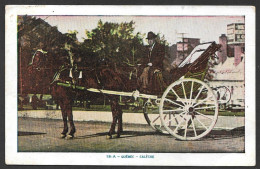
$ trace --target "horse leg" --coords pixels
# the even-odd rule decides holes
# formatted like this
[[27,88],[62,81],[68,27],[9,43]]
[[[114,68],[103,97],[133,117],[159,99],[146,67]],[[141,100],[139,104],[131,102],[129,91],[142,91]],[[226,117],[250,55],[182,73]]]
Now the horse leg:
[[117,101],[113,100],[111,102],[111,108],[113,120],[112,121],[111,127],[108,133],[108,136],[110,139],[113,138],[113,134],[115,134],[115,128],[118,118],[117,111],[117,107],[116,102]]
[[70,131],[68,135],[67,136],[68,139],[74,138],[74,134],[76,131],[75,126],[73,121],[72,106],[73,105],[69,104],[66,106],[67,108],[66,107],[68,118],[70,125]]
[[67,118],[67,113],[65,109],[65,106],[62,101],[59,101],[59,104],[61,108],[62,115],[64,126],[63,130],[61,134],[61,138],[65,138],[68,131]]
[[122,119],[122,113],[123,115],[122,109],[118,102],[117,101],[117,105],[118,109],[117,108],[118,112],[118,126],[117,137],[119,138],[121,134],[122,131],[123,133]]

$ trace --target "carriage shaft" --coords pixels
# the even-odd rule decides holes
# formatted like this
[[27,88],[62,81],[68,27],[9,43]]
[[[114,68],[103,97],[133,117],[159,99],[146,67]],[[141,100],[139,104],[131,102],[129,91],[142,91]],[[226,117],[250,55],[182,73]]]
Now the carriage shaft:
[[155,95],[141,94],[140,94],[138,90],[131,92],[126,92],[116,91],[100,89],[91,88],[87,88],[82,86],[74,85],[70,83],[66,83],[58,82],[57,85],[66,87],[70,87],[74,89],[85,90],[92,92],[99,93],[114,95],[124,96],[133,97],[136,99],[137,98],[143,98],[152,99],[156,99],[159,98]]

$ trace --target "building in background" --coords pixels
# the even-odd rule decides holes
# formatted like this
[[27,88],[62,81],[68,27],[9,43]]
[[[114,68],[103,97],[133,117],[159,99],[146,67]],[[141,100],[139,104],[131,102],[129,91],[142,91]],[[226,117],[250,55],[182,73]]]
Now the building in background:
[[[226,34],[222,34],[219,38],[219,44],[221,44],[221,49],[217,53],[219,60],[219,64],[214,67],[214,75],[213,80],[209,81],[209,85],[213,88],[224,86],[228,88],[231,93],[231,99],[226,106],[232,107],[232,109],[243,109],[245,102],[245,94],[244,96],[245,88],[245,69],[244,71],[245,63],[244,55],[245,49],[245,23],[233,23],[227,25],[227,30]],[[169,55],[171,59],[173,66],[178,66],[191,52],[196,46],[200,44],[200,38],[182,38],[182,41],[175,44],[169,47]]]
[[215,74],[213,80],[209,82],[210,86],[214,88],[222,85],[228,87],[231,93],[231,101],[227,104],[233,108],[244,108],[245,100],[245,61],[244,57],[245,57],[244,53],[245,49],[245,24],[241,23],[233,23],[228,25],[227,26],[227,36],[223,33],[219,38],[219,42],[222,46],[218,53],[219,59],[219,64],[214,67]]
[[219,63],[223,63],[222,64],[226,61],[227,57],[227,36],[224,34],[222,34],[219,38],[219,44],[221,44],[221,48],[220,49],[217,53],[217,54],[219,58]]
[[176,45],[177,49],[175,54],[175,58],[172,62],[172,65],[176,65],[177,66],[187,57],[196,46],[200,44],[200,39],[196,38],[182,38],[182,42],[177,42]]
[[[215,73],[213,78],[210,82],[209,80],[209,85],[213,88],[224,86],[228,88],[230,92],[231,96],[231,100],[227,103],[227,106],[232,108],[233,109],[237,108],[238,109],[242,109],[244,108],[245,100],[245,83],[244,78],[245,72],[244,68],[245,64],[245,61],[240,62],[239,65],[235,65],[234,58],[235,57],[227,57],[226,61],[224,63],[220,63],[214,67],[214,71]],[[229,94],[230,93],[225,93],[227,94]]]
[[234,64],[237,65],[243,60],[245,48],[245,24],[241,23],[233,23],[228,25],[227,26],[227,46],[228,44],[227,52],[229,57],[234,57]]
[[227,25],[227,36],[224,34],[222,34],[219,38],[219,44],[222,44],[221,51],[218,52],[219,60],[222,64],[223,63],[225,62],[227,57],[234,57],[234,63],[236,66],[244,59],[245,43],[245,24],[241,23],[234,23]]

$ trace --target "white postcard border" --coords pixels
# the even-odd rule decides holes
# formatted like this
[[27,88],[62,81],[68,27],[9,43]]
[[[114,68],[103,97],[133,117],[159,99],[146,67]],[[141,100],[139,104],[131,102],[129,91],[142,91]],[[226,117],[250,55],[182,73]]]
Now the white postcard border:
[[[255,165],[256,148],[255,123],[255,69],[255,8],[248,6],[128,6],[88,6],[66,5],[50,6],[46,5],[40,6],[10,5],[6,7],[6,22],[5,29],[6,33],[5,60],[5,128],[5,138],[6,164],[54,165],[131,165],[174,166],[251,166]],[[107,159],[106,155],[115,153],[28,153],[17,152],[17,74],[17,15],[31,15],[170,15],[174,15],[219,16],[245,15],[246,34],[245,59],[245,105],[246,109],[245,114],[245,153],[146,153],[155,155],[155,159]],[[118,155],[123,155],[124,153],[116,153]],[[138,153],[127,153],[128,154],[140,154]]]

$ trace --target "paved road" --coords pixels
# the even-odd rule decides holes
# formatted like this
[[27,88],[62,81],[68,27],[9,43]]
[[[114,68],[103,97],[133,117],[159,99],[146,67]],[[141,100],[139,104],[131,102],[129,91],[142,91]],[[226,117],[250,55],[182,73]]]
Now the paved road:
[[207,136],[198,141],[183,141],[177,140],[171,136],[158,133],[153,131],[148,125],[128,124],[123,124],[124,131],[120,139],[106,139],[106,133],[110,127],[110,123],[98,122],[75,122],[77,130],[74,140],[67,140],[59,138],[63,125],[62,120],[25,118],[18,118],[18,151],[23,152],[152,152],[156,153],[163,152],[244,152],[244,146],[245,140],[243,128],[238,128],[231,130],[214,130]]

